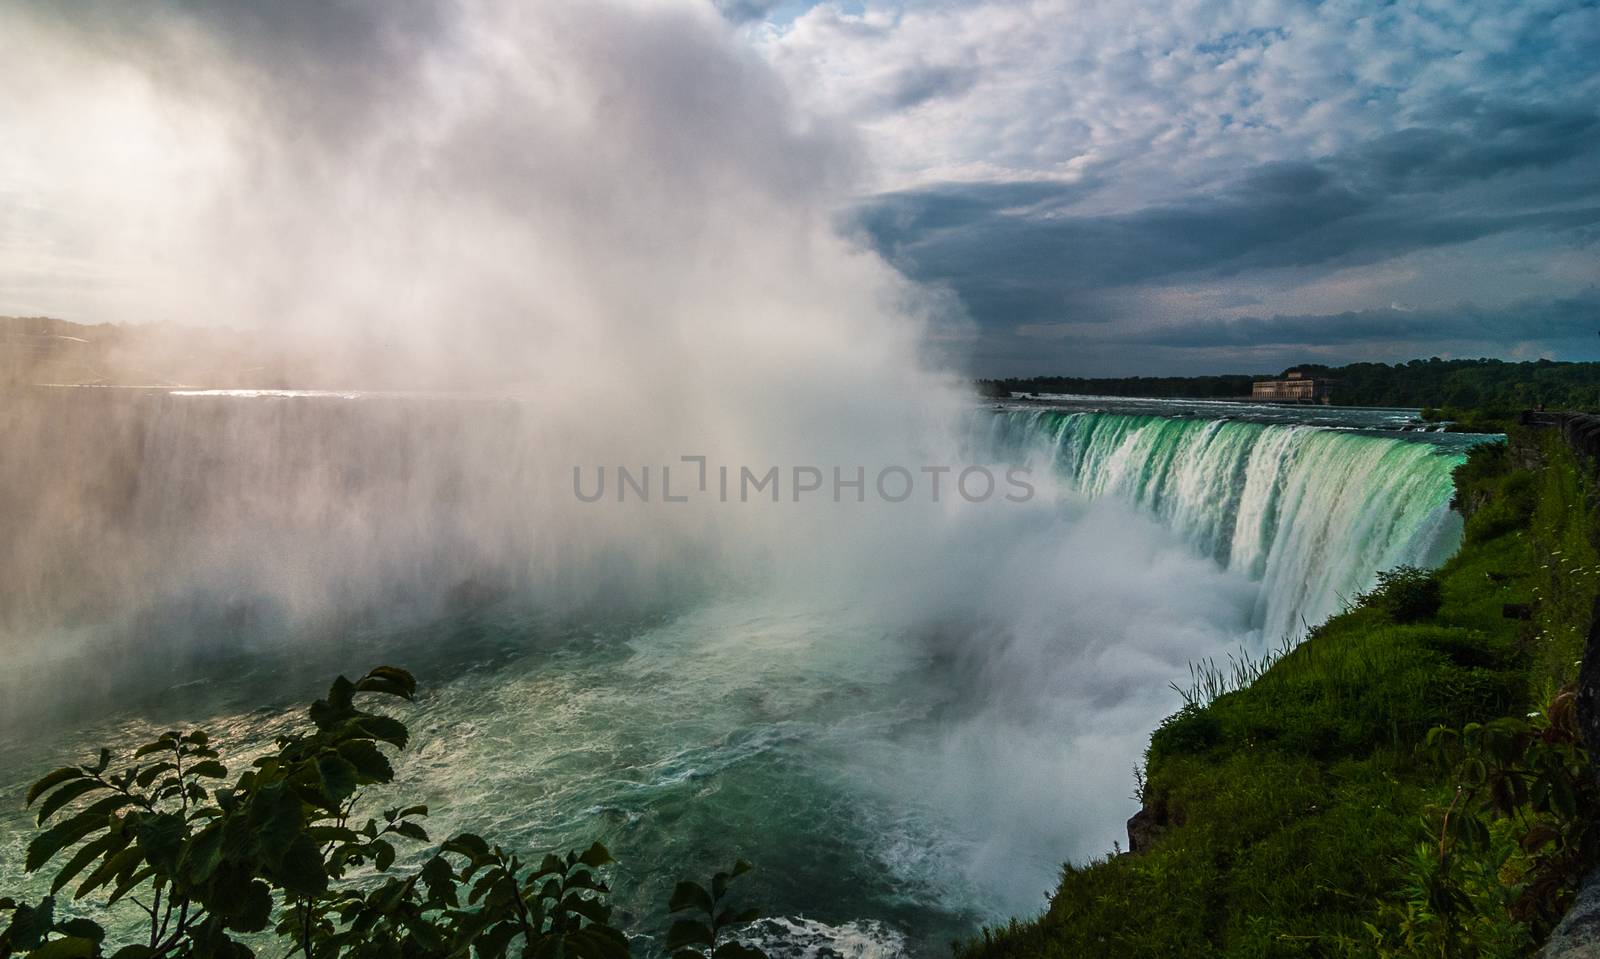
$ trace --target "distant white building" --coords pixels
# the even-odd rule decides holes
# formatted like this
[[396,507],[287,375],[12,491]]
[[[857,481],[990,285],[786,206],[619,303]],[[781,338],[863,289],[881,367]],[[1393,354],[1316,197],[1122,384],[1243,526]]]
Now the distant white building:
[[1330,403],[1332,380],[1306,377],[1300,370],[1288,371],[1284,379],[1254,382],[1252,389],[1252,400],[1264,402],[1307,403]]

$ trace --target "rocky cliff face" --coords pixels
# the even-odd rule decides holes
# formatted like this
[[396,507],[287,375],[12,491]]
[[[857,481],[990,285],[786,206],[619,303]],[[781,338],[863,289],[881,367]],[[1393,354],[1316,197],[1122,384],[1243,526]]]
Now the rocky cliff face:
[[1600,959],[1600,871],[1587,878],[1574,905],[1552,935],[1541,954],[1542,959]]
[[[1586,878],[1574,905],[1552,935],[1542,954],[1543,959],[1600,959],[1600,870]],[[1591,757],[1600,756],[1600,602],[1597,602],[1596,616],[1588,637],[1583,664],[1580,673],[1577,705],[1581,730]]]

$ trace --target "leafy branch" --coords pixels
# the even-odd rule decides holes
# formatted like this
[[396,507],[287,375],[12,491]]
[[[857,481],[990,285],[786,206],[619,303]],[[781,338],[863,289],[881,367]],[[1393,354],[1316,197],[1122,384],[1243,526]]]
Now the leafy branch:
[[[121,763],[105,748],[91,764],[61,767],[38,780],[25,797],[41,830],[27,848],[25,868],[32,873],[60,860],[48,894],[36,904],[0,897],[0,959],[21,955],[33,959],[254,959],[252,945],[271,929],[288,955],[314,959],[503,959],[518,942],[522,959],[627,959],[630,940],[613,924],[606,870],[614,861],[603,844],[531,862],[470,832],[448,838],[409,873],[395,869],[404,845],[429,843],[426,805],[399,805],[361,820],[356,811],[368,789],[391,784],[395,773],[388,753],[406,748],[410,731],[399,719],[365,708],[367,701],[414,701],[416,680],[402,668],[378,667],[354,682],[342,676],[307,710],[308,725],[275,741],[276,749],[234,777],[206,731],[167,731]],[[718,909],[730,881],[750,869],[744,862],[712,879],[711,893],[692,883],[679,884],[669,910],[706,903],[709,923],[679,921],[672,930],[705,929],[704,952],[723,959],[764,959],[763,954],[726,938],[729,927],[754,920],[756,912]],[[76,882],[74,903],[98,891],[109,908],[125,901],[142,911],[144,932],[133,942],[109,946],[105,929],[89,919],[57,916],[58,898]]]

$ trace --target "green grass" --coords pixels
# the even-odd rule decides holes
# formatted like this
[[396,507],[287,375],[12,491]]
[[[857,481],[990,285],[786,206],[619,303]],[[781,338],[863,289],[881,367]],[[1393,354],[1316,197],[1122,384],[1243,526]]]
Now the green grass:
[[[1503,445],[1478,451],[1457,474],[1458,501],[1469,514],[1462,548],[1438,573],[1438,613],[1417,623],[1396,623],[1376,596],[1329,620],[1245,687],[1184,707],[1151,736],[1142,798],[1168,825],[1150,850],[1066,868],[1045,915],[997,929],[955,948],[959,959],[1109,956],[1265,957],[1378,954],[1369,924],[1383,925],[1384,905],[1401,900],[1415,848],[1430,837],[1425,814],[1451,794],[1446,772],[1421,758],[1418,748],[1430,729],[1525,714],[1554,688],[1573,679],[1600,579],[1591,485],[1557,438],[1547,432],[1515,438],[1547,464],[1539,471],[1518,470]],[[1488,916],[1504,942],[1531,944],[1541,932],[1506,916]],[[1506,605],[1530,606],[1529,620],[1504,616]]]

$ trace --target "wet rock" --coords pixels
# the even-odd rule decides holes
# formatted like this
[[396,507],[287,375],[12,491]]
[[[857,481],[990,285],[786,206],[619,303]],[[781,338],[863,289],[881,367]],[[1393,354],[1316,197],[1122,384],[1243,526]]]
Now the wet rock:
[[1138,812],[1127,820],[1128,852],[1132,854],[1142,853],[1151,849],[1154,845],[1175,823],[1169,814],[1164,798],[1153,802],[1148,800]]
[[1576,707],[1580,733],[1586,747],[1591,755],[1600,755],[1600,598],[1597,598],[1591,621],[1591,625],[1577,683]]
[[1586,879],[1573,906],[1554,932],[1540,955],[1542,959],[1600,959],[1600,871],[1596,871]]

